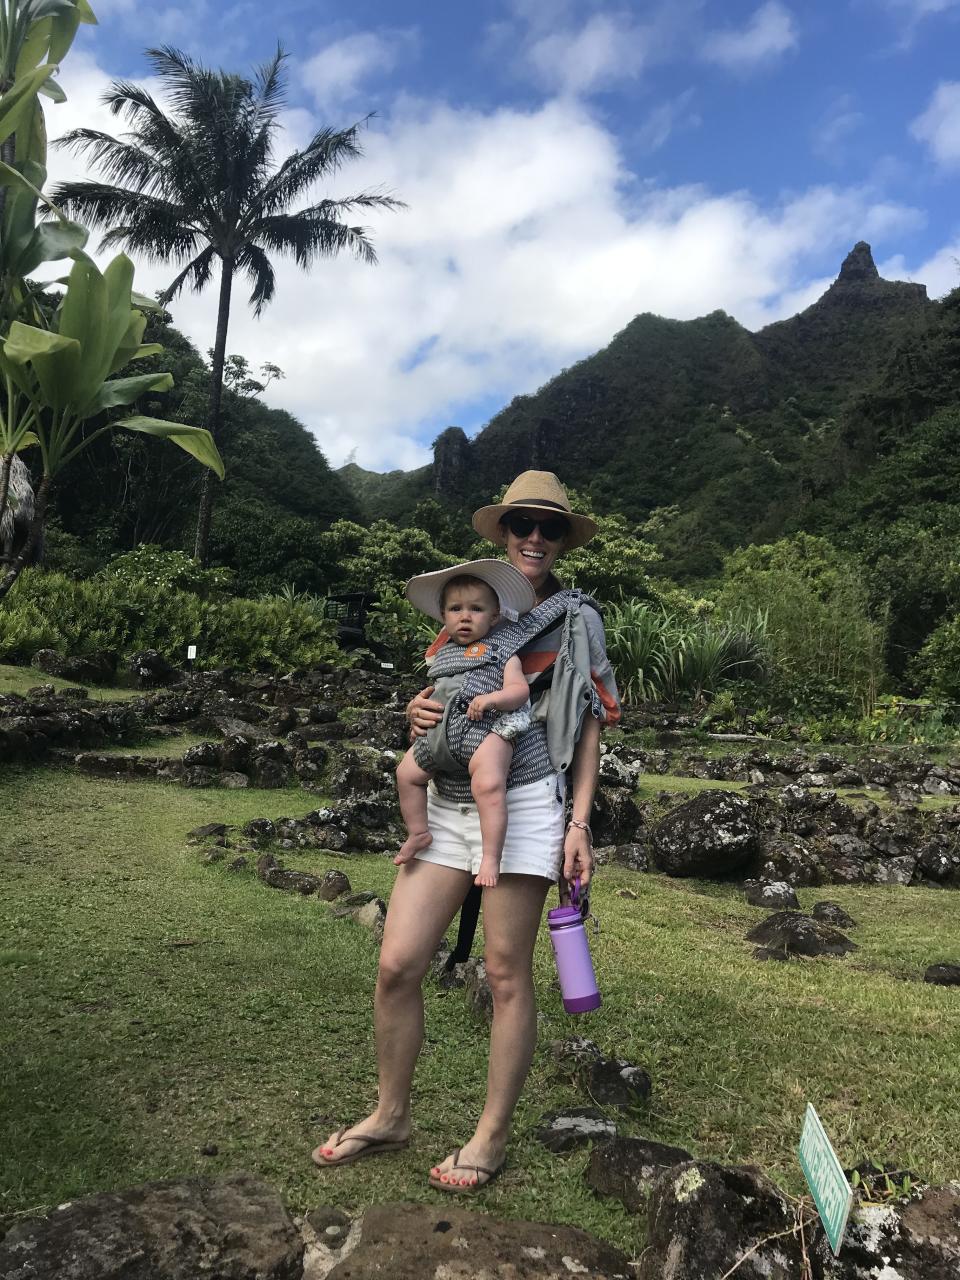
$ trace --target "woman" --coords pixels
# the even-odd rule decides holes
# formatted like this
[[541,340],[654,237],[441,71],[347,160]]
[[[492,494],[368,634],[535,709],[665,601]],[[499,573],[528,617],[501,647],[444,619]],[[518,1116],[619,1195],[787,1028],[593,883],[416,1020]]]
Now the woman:
[[[471,1138],[430,1171],[430,1183],[439,1190],[478,1191],[503,1168],[511,1118],[531,1064],[536,1042],[536,1012],[532,957],[547,891],[560,875],[568,885],[577,877],[588,884],[594,866],[589,825],[598,771],[600,723],[620,716],[615,684],[605,651],[602,622],[594,609],[585,605],[581,612],[586,621],[594,686],[593,715],[585,715],[571,764],[572,813],[565,829],[561,779],[546,750],[547,733],[542,722],[518,740],[507,785],[508,825],[498,885],[484,890],[484,957],[494,1005],[485,1106]],[[316,1164],[329,1167],[407,1146],[411,1127],[410,1100],[413,1072],[425,1032],[421,984],[440,942],[470,887],[480,856],[479,823],[467,781],[437,776],[428,813],[433,843],[400,869],[392,892],[381,951],[375,1001],[375,1029],[379,1074],[379,1105],[369,1117],[334,1134],[312,1154]],[[531,583],[539,605],[562,590],[552,570],[562,552],[583,544],[597,531],[593,520],[571,510],[566,492],[553,473],[529,471],[516,478],[501,503],[482,508],[472,517],[476,532],[505,549],[508,559]],[[558,633],[534,638],[519,655],[528,678],[549,670],[558,647]],[[411,701],[407,710],[413,735],[422,735],[441,720],[443,709],[426,688]]]

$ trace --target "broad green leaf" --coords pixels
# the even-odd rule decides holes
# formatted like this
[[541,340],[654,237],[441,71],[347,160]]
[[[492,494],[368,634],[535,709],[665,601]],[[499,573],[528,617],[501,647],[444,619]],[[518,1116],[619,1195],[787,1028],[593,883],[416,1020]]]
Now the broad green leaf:
[[130,358],[133,361],[148,358],[160,354],[165,350],[161,343],[151,343],[141,345]]
[[83,248],[90,236],[86,228],[77,223],[67,221],[63,222],[45,222],[37,226],[23,255],[17,262],[18,275],[25,276],[30,275],[41,264],[62,259]]
[[146,318],[141,312],[134,310],[129,310],[127,328],[119,345],[114,352],[109,370],[111,374],[120,370],[134,357],[135,353],[139,351],[146,326]]
[[84,408],[83,417],[87,418],[111,408],[130,404],[149,391],[163,392],[169,390],[174,384],[174,379],[168,371],[153,374],[139,375],[105,382],[90,405]]
[[57,68],[53,65],[45,65],[18,77],[11,88],[0,97],[0,143],[14,133],[34,103],[40,85],[46,82]]
[[20,452],[28,448],[36,446],[40,444],[39,437],[33,431],[27,431],[21,439],[19,443],[16,447],[16,452]]
[[165,310],[155,299],[150,298],[135,291],[131,292],[131,304],[138,309],[156,313]]
[[61,104],[67,102],[67,96],[63,89],[55,79],[52,78],[39,86],[38,93],[54,102],[56,104]]
[[49,17],[35,19],[32,23],[21,47],[15,70],[15,78],[35,69],[42,61],[46,60],[50,45],[52,21]]
[[82,23],[96,25],[96,18],[86,0],[80,0],[72,5],[70,13],[62,13],[53,19],[49,58],[51,62],[60,63],[73,44],[78,25]]
[[77,401],[77,388],[81,385],[81,347],[79,341],[50,331],[43,330],[14,321],[4,345],[4,353],[15,364],[30,363],[37,377],[43,398],[47,406],[56,410]]
[[217,474],[222,481],[224,475],[224,464],[211,435],[208,430],[141,416],[134,416],[119,421],[114,426],[143,434],[171,440]]

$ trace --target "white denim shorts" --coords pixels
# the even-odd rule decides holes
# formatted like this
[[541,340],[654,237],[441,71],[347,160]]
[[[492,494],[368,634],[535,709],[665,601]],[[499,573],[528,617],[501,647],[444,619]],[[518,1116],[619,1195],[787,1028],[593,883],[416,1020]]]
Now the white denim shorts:
[[[545,779],[507,790],[508,823],[500,869],[501,874],[522,874],[538,876],[553,882],[558,880],[562,866],[564,834],[564,805],[562,800],[565,777],[550,773]],[[428,788],[428,827],[433,839],[431,845],[416,855],[418,859],[477,874],[482,857],[482,844],[478,811],[474,803],[460,803],[440,797],[431,782]]]

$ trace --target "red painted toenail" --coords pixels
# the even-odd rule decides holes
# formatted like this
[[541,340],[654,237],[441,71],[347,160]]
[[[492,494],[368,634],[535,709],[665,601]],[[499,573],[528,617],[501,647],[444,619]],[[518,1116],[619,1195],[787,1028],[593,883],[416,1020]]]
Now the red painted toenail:
[[445,1174],[441,1176],[440,1181],[446,1184],[449,1180],[448,1176]]

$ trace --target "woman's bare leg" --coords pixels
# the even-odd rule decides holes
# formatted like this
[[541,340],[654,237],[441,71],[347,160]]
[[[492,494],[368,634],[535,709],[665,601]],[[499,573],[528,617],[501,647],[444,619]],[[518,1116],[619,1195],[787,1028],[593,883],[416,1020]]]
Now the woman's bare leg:
[[504,1160],[511,1120],[533,1058],[537,1029],[535,996],[532,972],[532,957],[549,881],[535,876],[504,874],[495,888],[484,890],[485,963],[494,1001],[493,1022],[491,1032],[486,1102],[474,1133],[460,1152],[458,1164],[467,1168],[453,1173],[453,1155],[430,1171],[433,1177],[466,1185],[478,1180],[470,1165],[495,1170]]
[[394,859],[395,865],[402,865],[410,862],[416,854],[429,846],[432,840],[428,827],[427,787],[433,776],[417,764],[411,747],[404,756],[396,772],[398,798],[402,816],[408,835]]
[[482,857],[475,884],[485,887],[494,887],[498,882],[501,858],[507,829],[507,810],[506,783],[513,757],[513,745],[492,731],[476,750],[469,762],[472,795],[477,806],[482,840]]
[[[350,1133],[375,1135],[393,1139],[406,1139],[410,1130],[410,1092],[414,1069],[423,1039],[423,1002],[421,984],[442,936],[459,908],[470,885],[470,873],[415,859],[402,867],[395,882],[386,919],[375,996],[374,1019],[379,1078],[378,1106],[370,1115],[351,1127]],[[359,1146],[346,1136],[333,1150],[334,1134],[327,1143],[318,1149],[330,1163],[356,1152]]]

